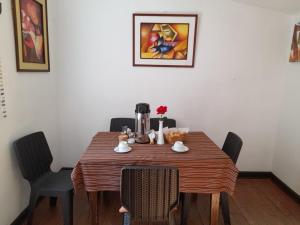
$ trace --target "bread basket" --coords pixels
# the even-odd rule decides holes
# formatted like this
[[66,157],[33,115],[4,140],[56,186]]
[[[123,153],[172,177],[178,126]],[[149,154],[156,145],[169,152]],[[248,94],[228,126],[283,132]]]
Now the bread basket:
[[184,128],[171,128],[164,131],[164,133],[165,140],[166,140],[168,144],[172,144],[173,145],[176,141],[180,141],[184,142],[186,137],[187,132],[188,134],[188,129]]

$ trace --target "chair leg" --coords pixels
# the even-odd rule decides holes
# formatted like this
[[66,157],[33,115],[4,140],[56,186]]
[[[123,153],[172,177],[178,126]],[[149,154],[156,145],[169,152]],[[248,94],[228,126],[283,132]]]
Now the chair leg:
[[123,223],[121,224],[126,225],[130,225],[130,217],[129,213],[124,213],[123,216]]
[[27,225],[32,225],[33,215],[35,207],[37,203],[38,197],[36,193],[32,192],[30,194],[30,200],[28,208],[28,214]]
[[73,225],[73,191],[72,191],[65,193],[61,195],[62,208],[64,223],[64,225]]
[[171,225],[176,225],[176,222],[174,213],[171,212],[170,214],[169,223]]
[[230,212],[229,203],[228,194],[224,192],[222,192],[221,195],[221,202],[220,202],[221,204],[222,212],[224,223],[226,225],[231,225],[230,216]]
[[50,207],[55,207],[57,202],[57,197],[50,197],[49,201]]

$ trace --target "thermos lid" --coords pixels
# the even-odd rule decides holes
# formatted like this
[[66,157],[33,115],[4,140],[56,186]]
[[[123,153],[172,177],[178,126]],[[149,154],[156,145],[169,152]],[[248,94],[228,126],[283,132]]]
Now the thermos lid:
[[137,105],[136,103],[136,108],[135,113],[140,113],[144,114],[146,113],[150,113],[150,105],[146,103],[138,103]]

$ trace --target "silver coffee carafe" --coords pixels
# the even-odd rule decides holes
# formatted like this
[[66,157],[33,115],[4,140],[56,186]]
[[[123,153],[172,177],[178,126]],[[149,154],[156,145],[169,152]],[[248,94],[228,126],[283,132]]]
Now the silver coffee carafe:
[[148,134],[150,130],[150,108],[149,104],[145,103],[140,103],[136,105],[135,114],[135,141],[138,143],[149,143],[150,140],[149,139]]

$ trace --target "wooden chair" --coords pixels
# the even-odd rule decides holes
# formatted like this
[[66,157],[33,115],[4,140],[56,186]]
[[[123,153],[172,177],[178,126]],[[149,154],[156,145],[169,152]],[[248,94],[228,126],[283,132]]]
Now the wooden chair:
[[179,176],[178,169],[166,167],[147,167],[130,166],[122,168],[121,181],[121,200],[122,206],[119,211],[123,214],[123,225],[137,224],[141,225],[145,224],[150,225],[167,225],[174,222],[173,211],[175,211],[179,202]]

